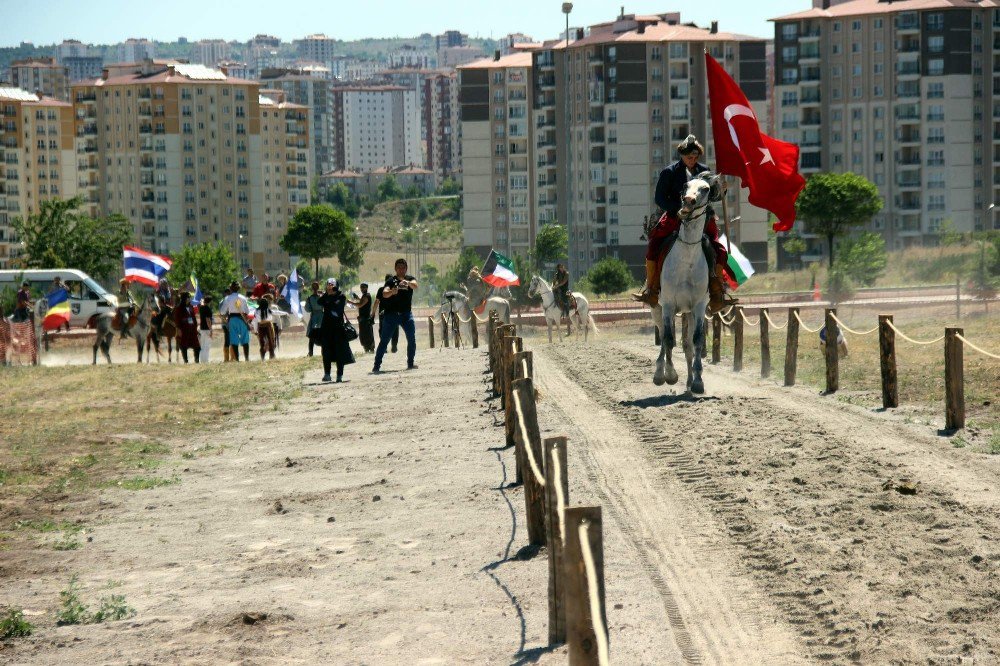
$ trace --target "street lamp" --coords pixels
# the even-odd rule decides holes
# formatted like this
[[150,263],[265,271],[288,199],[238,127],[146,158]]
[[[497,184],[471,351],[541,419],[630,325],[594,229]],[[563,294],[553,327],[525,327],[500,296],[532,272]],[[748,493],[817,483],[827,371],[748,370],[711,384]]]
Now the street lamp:
[[562,2],[562,11],[565,16],[565,37],[564,68],[565,72],[564,101],[565,132],[566,144],[565,150],[566,160],[565,180],[566,186],[564,196],[566,208],[566,226],[569,243],[570,256],[569,260],[570,270],[575,276],[577,258],[575,233],[573,228],[572,219],[573,179],[574,175],[572,161],[572,130],[571,126],[572,118],[572,110],[571,106],[573,97],[570,91],[571,78],[570,73],[571,60],[569,50],[569,17],[573,7],[572,2]]

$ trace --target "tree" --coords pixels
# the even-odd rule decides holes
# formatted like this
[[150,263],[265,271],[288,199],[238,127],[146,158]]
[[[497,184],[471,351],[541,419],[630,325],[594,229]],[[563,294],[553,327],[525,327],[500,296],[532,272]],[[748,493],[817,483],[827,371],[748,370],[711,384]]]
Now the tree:
[[884,273],[887,265],[887,255],[884,238],[879,234],[872,232],[866,232],[856,237],[842,240],[838,245],[838,256],[835,266],[841,270],[856,283],[866,286],[873,286],[878,278]]
[[938,234],[939,244],[942,248],[959,244],[962,240],[963,236],[957,229],[955,223],[950,219],[945,219],[942,223],[939,229]]
[[531,267],[527,258],[519,254],[515,254],[512,258],[514,271],[518,276],[520,280],[520,285],[509,287],[511,295],[511,303],[518,311],[523,307],[527,307],[531,305],[535,299],[528,296],[528,284],[530,279]]
[[439,269],[433,262],[425,262],[421,265],[420,272],[420,279],[430,285],[436,283],[439,276]]
[[565,226],[550,223],[542,226],[536,235],[535,246],[533,256],[536,270],[541,271],[545,264],[558,262],[568,257],[568,233]]
[[800,268],[802,267],[802,261],[801,256],[807,249],[807,245],[804,239],[797,235],[792,235],[783,240],[782,245],[783,250],[794,259],[796,265]]
[[976,298],[986,301],[987,312],[988,314],[988,301],[996,296],[999,279],[992,274],[991,264],[995,259],[996,249],[986,240],[977,241],[980,250],[971,268],[970,275],[973,293]]
[[437,192],[438,196],[449,196],[456,195],[461,193],[461,186],[456,181],[451,178],[445,178],[438,187]]
[[846,273],[839,267],[835,267],[829,270],[827,278],[827,295],[831,302],[836,304],[848,299],[854,294],[854,289],[850,279]]
[[391,199],[397,199],[401,197],[404,192],[393,174],[389,174],[385,178],[377,187],[377,195],[380,201],[385,201]]
[[399,211],[400,215],[401,223],[404,228],[408,228],[412,225],[418,214],[418,206],[416,202],[410,201],[401,206]]
[[133,239],[133,228],[128,219],[116,213],[104,218],[92,218],[77,212],[83,199],[76,197],[68,200],[54,199],[41,201],[38,212],[25,218],[18,217],[11,220],[14,231],[24,244],[23,264],[25,268],[71,268],[78,269],[98,279],[108,278],[120,271],[122,247]]
[[829,267],[834,265],[834,243],[837,238],[847,234],[851,228],[865,224],[882,209],[883,203],[876,186],[861,175],[849,173],[822,173],[811,176],[796,202],[798,214],[807,224],[808,230],[827,237],[829,253]]
[[443,291],[457,289],[459,285],[464,284],[469,272],[472,267],[479,267],[483,262],[483,260],[472,247],[465,247],[459,256],[457,261],[446,273],[441,282],[441,287]]
[[632,284],[633,278],[626,263],[613,257],[607,257],[593,265],[587,274],[586,279],[596,295],[608,295],[620,293],[628,289]]
[[364,246],[358,238],[354,223],[344,212],[325,204],[298,209],[278,245],[289,254],[314,260],[315,270],[314,275],[319,275],[319,260],[337,255],[343,265],[360,264],[359,256],[363,257]]
[[219,302],[224,291],[232,281],[239,279],[240,273],[237,263],[228,245],[221,243],[204,243],[186,246],[172,256],[173,263],[169,275],[169,281],[175,287],[182,287],[188,280],[191,274],[194,273],[204,294],[210,294]]
[[336,182],[328,188],[326,198],[328,203],[338,209],[345,210],[345,208],[352,199],[350,191],[343,182]]

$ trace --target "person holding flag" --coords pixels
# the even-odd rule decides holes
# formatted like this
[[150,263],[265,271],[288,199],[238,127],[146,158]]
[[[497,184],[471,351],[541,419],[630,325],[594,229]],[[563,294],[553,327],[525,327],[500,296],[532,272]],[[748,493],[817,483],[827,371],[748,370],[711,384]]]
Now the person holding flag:
[[[293,269],[291,275],[281,287],[279,291],[279,297],[278,304],[280,308],[284,309],[301,321],[303,315],[302,304],[300,298],[302,284],[298,274],[297,269]],[[279,276],[279,283],[284,276]]]
[[68,323],[71,317],[71,310],[69,302],[69,294],[65,287],[61,287],[52,291],[46,298],[48,306],[42,324],[43,331],[55,331],[59,330],[61,326]]

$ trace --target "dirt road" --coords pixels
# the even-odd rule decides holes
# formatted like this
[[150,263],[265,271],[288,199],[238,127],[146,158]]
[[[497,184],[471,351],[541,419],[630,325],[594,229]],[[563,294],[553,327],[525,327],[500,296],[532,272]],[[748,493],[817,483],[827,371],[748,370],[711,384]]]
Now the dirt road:
[[[421,350],[418,371],[368,376],[369,357],[349,369],[347,384],[319,385],[319,370],[307,373],[301,395],[230,421],[224,435],[172,443],[175,453],[157,473],[180,482],[146,491],[104,490],[86,520],[86,541],[79,550],[55,551],[40,542],[37,550],[0,560],[0,600],[25,610],[37,633],[0,647],[0,661],[23,663],[334,663],[338,664],[565,663],[565,649],[546,646],[546,557],[521,548],[526,544],[521,488],[512,487],[513,452],[498,449],[504,439],[486,395],[484,354],[473,350]],[[709,397],[694,401],[653,386],[649,337],[609,335],[587,345],[547,345],[539,335],[527,339],[535,355],[542,435],[569,435],[570,503],[603,505],[607,595],[612,660],[623,664],[956,663],[997,661],[1000,590],[993,571],[1000,563],[997,460],[952,445],[924,429],[799,389],[791,390],[714,368],[705,373]],[[130,620],[97,625],[55,627],[60,592],[78,575],[84,602],[92,603],[113,586],[138,613]],[[403,365],[398,355],[387,358],[386,369]]]

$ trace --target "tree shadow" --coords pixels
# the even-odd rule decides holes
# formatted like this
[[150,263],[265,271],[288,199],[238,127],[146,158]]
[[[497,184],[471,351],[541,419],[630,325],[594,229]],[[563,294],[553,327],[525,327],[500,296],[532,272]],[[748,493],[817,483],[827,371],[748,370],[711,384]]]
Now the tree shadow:
[[715,401],[720,399],[715,396],[696,396],[688,392],[676,395],[663,395],[637,399],[620,401],[619,404],[628,407],[649,408],[660,407],[668,407],[680,403],[697,403]]

